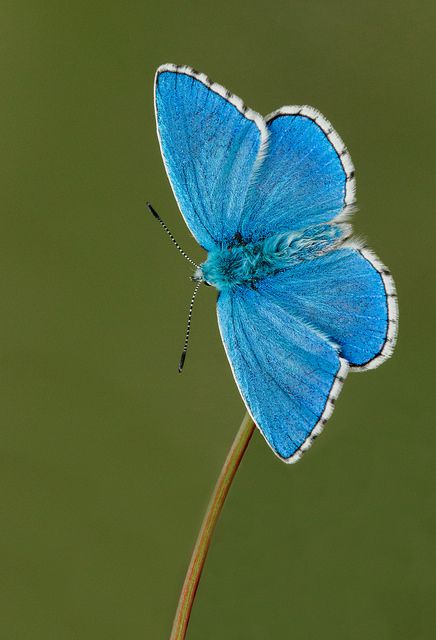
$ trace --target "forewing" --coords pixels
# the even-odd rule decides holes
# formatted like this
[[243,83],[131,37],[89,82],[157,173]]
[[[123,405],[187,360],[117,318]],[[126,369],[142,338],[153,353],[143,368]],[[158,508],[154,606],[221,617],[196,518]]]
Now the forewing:
[[218,319],[223,342],[238,386],[248,410],[273,451],[285,462],[295,462],[310,445],[322,429],[330,415],[348,369],[347,363],[339,357],[335,346],[321,334],[297,318],[293,317],[279,305],[256,289],[240,287],[236,290],[221,292],[218,301]]
[[309,106],[282,107],[266,118],[269,134],[268,147],[248,193],[241,225],[242,236],[247,240],[260,238],[283,231],[302,229],[314,224],[331,221],[339,215],[351,212],[355,199],[355,181],[353,164],[344,144],[329,122],[316,110]]
[[208,250],[219,243],[231,241],[238,229],[242,210],[256,159],[268,135],[263,118],[246,107],[241,100],[203,74],[197,72],[190,68],[167,64],[157,70],[155,84],[155,103],[158,134],[165,166],[177,201],[188,226],[199,243]]
[[265,279],[259,283],[259,292],[287,312],[318,329],[339,347],[341,356],[346,359],[352,368],[365,369],[376,367],[392,353],[395,343],[398,321],[397,303],[394,282],[388,270],[370,251],[352,244],[329,252],[312,260],[304,261],[287,270]]

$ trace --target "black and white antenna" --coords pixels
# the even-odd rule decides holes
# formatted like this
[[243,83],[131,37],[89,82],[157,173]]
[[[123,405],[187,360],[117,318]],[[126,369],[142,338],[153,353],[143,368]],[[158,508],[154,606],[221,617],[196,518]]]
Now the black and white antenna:
[[[196,283],[189,307],[187,325],[184,344],[178,367],[179,374],[183,369],[188,347],[191,325],[194,302],[200,286],[204,281],[200,276],[200,280],[195,274],[192,278]],[[147,207],[163,228],[171,240],[183,257],[198,269],[200,269],[199,265],[192,260],[181,247],[177,242],[169,229],[160,216],[149,202],[147,202]]]
[[169,229],[165,223],[157,212],[149,202],[147,202],[147,206],[150,211],[153,215],[158,221],[165,231],[182,256],[194,266],[198,268],[200,266],[194,262],[186,253],[177,242]]
[[184,344],[182,353],[180,359],[178,369],[179,373],[182,372],[187,352],[189,340],[191,324],[193,308],[196,296],[200,286],[202,282],[197,280],[191,300],[189,308],[188,316],[187,325]]

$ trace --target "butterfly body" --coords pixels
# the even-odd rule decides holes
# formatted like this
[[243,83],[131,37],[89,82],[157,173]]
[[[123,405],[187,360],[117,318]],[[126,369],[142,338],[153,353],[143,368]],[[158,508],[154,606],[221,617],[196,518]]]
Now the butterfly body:
[[222,341],[238,387],[247,408],[274,453],[285,462],[295,462],[310,445],[329,419],[348,372],[375,368],[393,353],[397,333],[398,315],[394,281],[389,271],[370,250],[351,237],[351,226],[345,222],[353,212],[355,203],[355,171],[349,152],[327,118],[310,106],[285,106],[265,118],[248,108],[242,100],[191,67],[166,64],[158,69],[155,82],[155,104],[158,136],[166,170],[182,215],[195,238],[208,254],[206,261],[198,267],[192,278],[218,289],[217,314]]
[[245,241],[240,233],[236,235],[232,242],[210,251],[207,259],[195,273],[194,280],[203,280],[208,284],[216,287],[219,291],[234,288],[238,286],[255,286],[259,280],[287,269],[305,260],[311,260],[332,249],[347,233],[348,225],[325,224],[312,226],[298,232],[284,232],[253,242]]

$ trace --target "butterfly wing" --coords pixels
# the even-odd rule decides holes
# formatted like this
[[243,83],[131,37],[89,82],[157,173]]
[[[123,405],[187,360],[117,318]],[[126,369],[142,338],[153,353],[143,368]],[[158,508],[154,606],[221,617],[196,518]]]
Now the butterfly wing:
[[241,225],[242,236],[248,240],[256,240],[278,232],[297,230],[319,223],[331,221],[338,216],[351,211],[355,200],[355,186],[354,169],[350,156],[341,139],[327,120],[313,107],[282,107],[265,119],[269,134],[267,150],[260,164],[248,193]]
[[353,243],[349,244],[311,260],[303,261],[292,267],[260,282],[258,286],[259,292],[279,306],[289,314],[318,329],[339,347],[340,354],[355,369],[365,369],[374,368],[383,362],[393,352],[397,331],[397,303],[394,282],[388,270],[372,252]]
[[219,325],[224,345],[239,389],[249,411],[273,451],[285,462],[297,461],[319,433],[330,415],[348,369],[347,363],[339,356],[337,348],[321,333],[298,318],[292,316],[275,301],[258,290],[246,287],[241,287],[220,293],[217,306]]
[[397,307],[394,283],[388,271],[370,251],[351,245],[335,250],[311,260],[304,261],[286,270],[258,281],[253,288],[243,287],[220,293],[218,301],[218,319],[223,342],[239,389],[248,409],[267,441],[278,456],[288,462],[295,462],[311,444],[331,414],[333,406],[349,368],[364,369],[376,367],[392,353],[397,333]]
[[243,206],[255,163],[268,134],[263,118],[246,107],[241,100],[203,74],[197,72],[190,68],[167,64],[157,70],[155,82],[155,104],[158,134],[165,166],[178,204],[188,226],[199,243],[209,251],[218,243],[231,241],[237,231]]

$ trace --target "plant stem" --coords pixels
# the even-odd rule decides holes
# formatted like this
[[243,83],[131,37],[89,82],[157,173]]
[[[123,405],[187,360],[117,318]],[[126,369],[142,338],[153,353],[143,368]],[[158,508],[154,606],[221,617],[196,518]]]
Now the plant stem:
[[203,568],[213,533],[222,508],[232,482],[255,428],[255,424],[247,412],[246,413],[227,456],[217,481],[201,526],[185,578],[173,624],[170,640],[184,640],[186,633],[193,604]]

